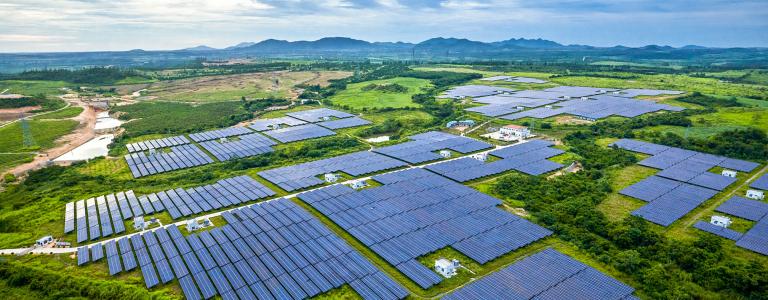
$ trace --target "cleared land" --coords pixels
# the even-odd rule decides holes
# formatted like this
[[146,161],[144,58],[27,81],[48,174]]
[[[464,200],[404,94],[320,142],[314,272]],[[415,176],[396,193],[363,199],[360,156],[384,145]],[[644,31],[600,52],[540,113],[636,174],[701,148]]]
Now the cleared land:
[[663,133],[666,132],[671,132],[682,136],[695,137],[699,138],[712,136],[721,132],[738,129],[744,129],[750,127],[758,128],[764,130],[768,129],[768,109],[764,108],[723,108],[717,112],[709,114],[697,115],[688,118],[693,122],[693,126],[689,128],[677,126],[655,126],[642,129],[639,131],[650,131]]
[[[391,108],[420,107],[420,105],[412,101],[411,96],[432,85],[429,80],[413,78],[396,77],[391,79],[368,81],[348,85],[347,89],[333,96],[330,100],[336,105],[347,106],[352,109],[373,108]],[[396,91],[390,91],[386,90],[386,86],[394,86],[395,84],[406,88],[408,90]]]
[[335,71],[311,72],[307,71],[297,72],[282,72],[257,73],[217,76],[209,76],[152,83],[143,94],[149,100],[188,102],[198,103],[240,100],[243,96],[249,99],[268,98],[283,98],[295,96],[292,90],[297,84],[308,84],[327,85],[329,80],[343,78],[348,76],[352,73]]

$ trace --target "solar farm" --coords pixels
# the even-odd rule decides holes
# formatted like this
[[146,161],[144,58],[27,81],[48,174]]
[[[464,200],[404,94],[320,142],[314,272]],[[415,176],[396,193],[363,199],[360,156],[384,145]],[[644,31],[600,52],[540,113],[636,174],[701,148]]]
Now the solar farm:
[[285,198],[244,207],[223,214],[229,224],[185,237],[175,225],[118,239],[78,249],[78,266],[106,258],[111,276],[140,267],[147,289],[177,279],[186,299],[208,299],[218,295],[223,299],[305,299],[347,284],[366,299],[401,299],[409,294],[406,290],[383,273],[310,214]]
[[525,258],[503,269],[469,284],[449,294],[442,299],[450,300],[475,299],[598,299],[613,300],[636,299],[632,294],[635,289],[606,275],[599,271],[553,249],[549,248]]
[[715,211],[751,221],[756,222],[750,229],[743,233],[711,224],[707,222],[700,221],[695,224],[696,228],[719,236],[728,239],[735,241],[735,245],[764,255],[768,255],[768,203],[761,201],[743,198],[738,196],[734,196],[716,208]]
[[573,86],[562,86],[539,90],[529,90],[517,91],[486,86],[464,86],[447,91],[444,97],[458,99],[471,97],[473,102],[486,105],[467,108],[466,111],[477,113],[489,117],[497,117],[507,120],[516,120],[528,117],[540,119],[561,115],[572,115],[589,120],[596,120],[612,116],[633,117],[662,110],[671,111],[680,111],[684,108],[643,100],[632,99],[639,96],[677,95],[683,93],[679,91],[643,89],[628,89],[624,90]]
[[[333,130],[372,124],[371,122],[348,113],[325,108],[289,113],[286,117],[256,120],[246,127],[232,127],[189,134],[188,137],[183,135],[126,144],[129,153],[124,157],[134,178],[138,178],[165,172],[213,163],[217,161],[225,161],[273,152],[275,145],[336,135]],[[210,153],[215,159],[206,154],[203,149]]]
[[403,171],[374,176],[374,180],[384,185],[360,191],[341,185],[334,186],[300,194],[298,197],[328,217],[424,289],[441,282],[442,278],[418,262],[416,258],[439,249],[449,246],[482,264],[550,235],[550,231],[496,207],[501,201],[422,169],[416,168]]
[[647,204],[631,213],[662,226],[668,226],[735,182],[735,178],[709,172],[714,166],[744,172],[750,172],[759,166],[757,163],[708,154],[635,140],[623,139],[615,142],[612,146],[636,152],[652,155],[637,164],[661,170],[657,173],[620,191],[621,194],[647,202]]
[[493,146],[488,143],[469,138],[441,132],[433,131],[415,135],[409,137],[411,141],[391,146],[373,149],[372,151],[388,156],[413,164],[423,163],[440,159],[440,155],[434,152],[438,150],[448,149],[465,154],[491,148]]
[[509,171],[514,170],[531,175],[539,175],[559,169],[564,166],[546,159],[564,153],[564,151],[556,148],[551,148],[554,144],[553,142],[541,140],[533,140],[531,141],[515,145],[506,148],[489,152],[489,155],[501,158],[491,162],[485,162],[476,158],[468,157],[433,164],[425,167],[431,171],[459,182],[464,182]]

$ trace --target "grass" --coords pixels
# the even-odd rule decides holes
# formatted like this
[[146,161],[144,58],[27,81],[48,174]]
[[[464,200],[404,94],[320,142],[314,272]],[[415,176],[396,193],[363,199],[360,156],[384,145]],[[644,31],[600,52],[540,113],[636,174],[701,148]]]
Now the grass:
[[132,120],[122,125],[130,135],[134,135],[178,133],[201,131],[205,129],[233,125],[237,122],[231,116],[250,114],[237,102],[214,103],[201,105],[192,105],[180,103],[158,102],[143,102],[135,104],[117,107],[112,111],[126,115],[124,117]]
[[619,191],[656,173],[656,170],[638,165],[632,165],[624,168],[612,170],[608,175],[612,177],[611,187],[612,191],[605,200],[600,203],[597,207],[598,210],[605,214],[608,219],[612,221],[619,221],[630,215],[630,212],[645,204],[645,202],[618,194]]
[[690,128],[675,126],[656,126],[644,128],[637,131],[672,132],[681,136],[701,138],[713,136],[721,132],[752,127],[768,131],[768,109],[759,107],[751,107],[749,108],[739,107],[733,108],[722,108],[714,113],[693,116],[689,117],[693,124]]
[[72,106],[73,107],[68,107],[58,111],[46,114],[41,115],[34,118],[39,120],[46,119],[66,119],[76,117],[82,113],[84,109],[82,107],[78,107]]
[[[330,98],[334,105],[349,107],[356,110],[366,108],[391,108],[420,107],[420,105],[412,101],[411,96],[432,85],[429,80],[422,79],[397,77],[390,79],[369,81],[351,84],[344,90],[339,92]],[[397,84],[405,87],[409,90],[403,93],[393,92],[387,92],[376,90],[371,90],[365,91],[363,88],[372,84],[378,85]]]
[[20,94],[29,96],[41,94],[50,95],[56,95],[63,94],[60,88],[70,85],[69,83],[61,81],[42,81],[20,80],[2,80],[0,83],[0,93],[8,88],[7,94]]
[[31,133],[36,146],[32,149],[24,149],[21,123],[17,122],[4,127],[0,128],[0,152],[8,153],[9,152],[26,152],[30,150],[43,149],[51,148],[55,146],[55,140],[75,129],[79,123],[71,120],[32,120],[28,122]]

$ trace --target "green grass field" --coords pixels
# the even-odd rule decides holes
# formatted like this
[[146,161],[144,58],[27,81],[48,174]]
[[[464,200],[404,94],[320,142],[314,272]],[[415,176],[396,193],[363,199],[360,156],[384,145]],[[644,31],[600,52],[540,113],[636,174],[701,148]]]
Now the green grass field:
[[[33,120],[28,122],[35,145],[41,149],[46,149],[54,146],[54,141],[60,137],[72,131],[79,123],[71,120]],[[11,152],[25,152],[29,149],[24,149],[22,132],[20,122],[16,123],[0,128],[0,152],[6,153]]]
[[[355,110],[365,108],[387,108],[420,107],[420,105],[412,102],[411,97],[419,92],[423,89],[431,86],[429,80],[413,78],[407,78],[399,77],[390,79],[361,82],[348,85],[347,89],[339,92],[329,99],[336,105],[348,107]],[[380,85],[393,84],[398,84],[406,87],[409,91],[402,93],[390,92],[386,92],[375,90],[364,91],[363,88],[372,84]]]
[[68,107],[59,111],[41,115],[34,118],[38,120],[49,119],[66,119],[76,117],[85,110],[81,107],[77,107],[73,106],[72,107]]
[[29,162],[33,159],[34,155],[27,153],[14,153],[10,154],[0,154],[0,172],[14,166]]
[[689,117],[694,125],[689,128],[674,126],[658,126],[650,127],[638,130],[639,131],[669,132],[682,136],[701,138],[712,136],[721,132],[752,127],[768,131],[768,109],[760,107],[753,107],[747,108],[738,107],[734,108],[722,108],[717,112],[709,114],[697,115]]
[[20,94],[29,96],[41,94],[50,95],[57,95],[65,93],[60,89],[69,85],[69,83],[61,81],[40,81],[18,80],[2,80],[0,83],[0,93],[8,88],[7,94]]

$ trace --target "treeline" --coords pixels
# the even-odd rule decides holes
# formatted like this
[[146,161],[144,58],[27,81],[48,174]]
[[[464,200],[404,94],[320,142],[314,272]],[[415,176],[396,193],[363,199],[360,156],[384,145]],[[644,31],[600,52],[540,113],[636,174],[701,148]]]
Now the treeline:
[[682,102],[700,105],[706,107],[736,107],[743,106],[735,97],[723,98],[713,97],[704,95],[699,92],[693,92],[692,94],[674,99],[681,102]]
[[251,118],[252,113],[245,109],[241,102],[226,102],[205,104],[196,106],[182,103],[160,102],[144,102],[135,104],[113,108],[113,112],[118,114],[118,118],[122,120],[133,120],[121,126],[126,129],[125,137],[132,137],[149,134],[179,134],[196,132],[208,129],[225,127],[233,125]]
[[738,129],[721,132],[707,138],[684,138],[676,134],[669,132],[665,133],[651,132],[643,136],[655,143],[709,153],[735,158],[748,159],[762,161],[768,159],[768,137],[764,131],[757,128],[747,128],[745,129]]
[[404,86],[397,83],[385,84],[375,84],[371,83],[371,84],[365,86],[360,89],[363,91],[378,91],[386,93],[404,93],[408,92],[408,88]]
[[129,69],[124,69],[109,67],[95,67],[75,70],[61,69],[48,69],[27,71],[17,74],[7,75],[3,79],[26,80],[62,81],[82,84],[112,84],[123,79],[133,76],[141,76],[136,72]]
[[768,267],[736,257],[725,252],[720,238],[703,233],[695,241],[683,241],[665,237],[651,229],[646,221],[631,215],[621,221],[613,222],[597,209],[597,205],[604,201],[611,190],[611,180],[608,170],[633,164],[635,159],[631,154],[623,150],[606,149],[595,145],[593,139],[586,139],[582,136],[573,135],[565,138],[565,142],[576,153],[583,157],[584,171],[548,179],[517,174],[502,177],[492,188],[493,192],[513,200],[523,201],[526,209],[538,223],[552,230],[561,239],[578,247],[603,263],[611,266],[636,282],[636,287],[650,299],[701,299],[712,298],[735,299],[766,299],[768,295]]
[[110,281],[72,276],[64,272],[57,272],[42,268],[26,266],[18,262],[10,262],[3,259],[0,263],[0,280],[4,286],[29,290],[31,295],[42,295],[49,299],[83,298],[92,299],[174,299],[176,298],[160,292],[151,292],[139,287],[126,285],[118,281]]
[[32,106],[40,106],[40,108],[31,112],[39,112],[53,110],[61,108],[67,104],[65,102],[59,99],[50,99],[42,94],[32,96],[14,99],[3,99],[0,103],[0,109],[9,109],[25,107]]

